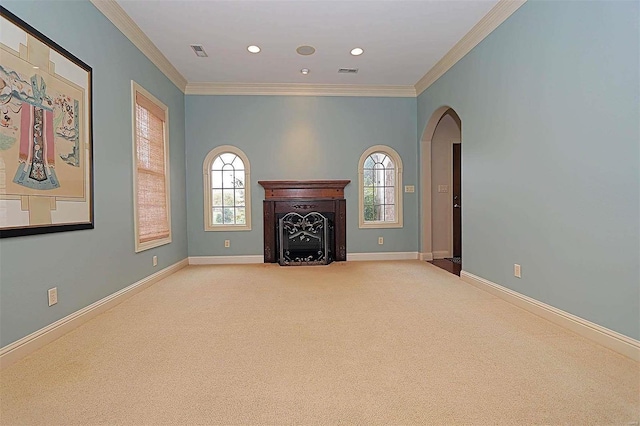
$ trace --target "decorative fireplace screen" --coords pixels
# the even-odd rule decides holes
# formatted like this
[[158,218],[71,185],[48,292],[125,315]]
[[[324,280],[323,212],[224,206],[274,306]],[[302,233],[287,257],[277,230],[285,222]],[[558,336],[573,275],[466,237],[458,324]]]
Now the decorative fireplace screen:
[[278,222],[279,254],[279,261],[280,265],[326,265],[329,261],[329,222],[327,217],[317,212],[308,213],[304,215],[294,212],[290,212],[281,217]]

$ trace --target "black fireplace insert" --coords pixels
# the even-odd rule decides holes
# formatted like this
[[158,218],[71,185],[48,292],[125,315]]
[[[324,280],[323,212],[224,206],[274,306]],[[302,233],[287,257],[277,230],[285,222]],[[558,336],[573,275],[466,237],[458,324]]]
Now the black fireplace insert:
[[293,212],[278,215],[276,225],[278,264],[285,266],[312,265],[326,265],[334,260],[335,241],[334,232],[334,213],[322,213],[313,211],[305,214]]

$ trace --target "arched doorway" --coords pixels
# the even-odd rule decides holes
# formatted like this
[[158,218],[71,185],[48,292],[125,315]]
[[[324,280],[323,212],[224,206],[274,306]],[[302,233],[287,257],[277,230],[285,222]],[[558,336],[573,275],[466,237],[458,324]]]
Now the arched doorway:
[[462,215],[461,170],[461,119],[451,107],[443,106],[433,113],[426,127],[421,141],[422,219],[421,239],[422,243],[422,258],[459,275],[461,267],[462,241],[461,219]]

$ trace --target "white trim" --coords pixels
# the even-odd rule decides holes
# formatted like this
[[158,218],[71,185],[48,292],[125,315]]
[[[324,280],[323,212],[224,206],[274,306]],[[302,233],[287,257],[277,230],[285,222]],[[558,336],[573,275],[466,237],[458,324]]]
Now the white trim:
[[231,264],[251,264],[264,263],[264,255],[239,255],[237,256],[189,256],[188,261],[190,265],[208,265]]
[[[363,152],[358,162],[358,173],[359,183],[358,187],[359,197],[359,228],[403,228],[403,166],[401,156],[392,148],[385,145],[376,145],[370,147]],[[377,152],[381,152],[389,156],[393,160],[395,167],[395,187],[394,191],[395,199],[395,221],[365,221],[364,214],[364,162],[370,155]]]
[[[211,150],[206,156],[203,162],[203,172],[204,226],[204,231],[251,231],[251,189],[250,166],[249,159],[243,151],[237,147],[230,145],[221,145]],[[217,157],[224,153],[231,153],[238,156],[244,164],[245,200],[245,225],[212,225],[212,207],[211,195],[212,191],[211,182],[211,168],[214,161]]]
[[[438,124],[443,116],[451,107],[445,105],[436,109],[431,115],[426,125],[421,138],[419,147],[420,165],[419,172],[422,189],[421,192],[420,210],[421,214],[420,229],[420,233],[421,249],[426,253],[431,253],[433,249],[433,242],[432,223],[433,219],[432,180],[432,165],[435,160],[432,155],[432,139]],[[452,224],[452,212],[449,215]],[[450,240],[452,254],[452,236]],[[461,130],[461,140],[462,138],[462,127]],[[450,188],[453,186],[450,181]]]
[[500,0],[482,19],[431,68],[415,85],[416,94],[419,95],[438,79],[443,75],[501,24],[526,2],[526,0]]
[[[188,259],[190,265],[210,265],[233,264],[251,264],[264,263],[264,259],[263,255],[240,255],[236,256],[190,256]],[[386,260],[415,260],[419,258],[418,252],[380,252],[376,253],[347,253],[347,261],[366,261],[375,260],[379,261]]]
[[549,305],[529,297],[480,277],[474,275],[465,271],[461,271],[461,279],[466,282],[490,293],[515,305],[558,325],[569,330],[636,361],[640,361],[640,341],[631,338]]
[[0,370],[5,368],[62,336],[139,292],[174,273],[188,265],[187,258],[178,262],[142,279],[131,285],[110,295],[51,324],[0,349]]
[[[420,249],[425,253],[432,256],[429,260],[433,260],[432,253],[433,248],[432,223],[432,193],[431,189],[432,181],[432,155],[431,150],[432,142],[433,131],[427,140],[421,140],[419,147],[420,163],[419,171],[421,188],[420,197]],[[433,122],[433,114],[429,121]]]
[[[131,96],[132,108],[131,112],[132,120],[132,143],[133,165],[133,200],[135,252],[138,253],[153,248],[168,244],[172,242],[171,203],[170,193],[171,191],[170,176],[169,121],[169,110],[167,106],[135,81],[131,80]],[[137,168],[137,151],[136,130],[137,126],[136,117],[136,93],[139,93],[151,101],[157,106],[164,111],[163,131],[164,159],[165,194],[166,198],[167,218],[169,230],[169,237],[143,242],[139,241],[138,207],[137,196],[138,191],[137,184],[138,171]]]
[[419,260],[424,261],[431,261],[435,258],[433,258],[433,254],[429,252],[422,252],[424,253],[419,253]]
[[115,0],[90,0],[93,5],[110,21],[168,78],[184,93],[187,85],[187,80],[173,65],[129,16]]
[[115,0],[90,0],[93,5],[110,21],[186,95],[275,95],[298,96],[341,96],[364,97],[417,97],[477,45],[527,1],[525,0],[501,0],[413,86],[405,85],[374,85],[298,84],[276,83],[271,84],[196,82],[188,82]]
[[401,228],[404,226],[400,223],[394,222],[375,221],[365,222],[363,221],[359,226],[359,228],[366,229],[372,229],[395,228]]
[[395,260],[417,260],[419,256],[418,252],[375,252],[371,253],[347,253],[347,261],[372,261]]
[[364,97],[403,97],[416,98],[415,86],[389,85],[350,85],[328,84],[319,84],[255,83],[231,83],[191,82],[186,84],[185,95],[249,95],[290,96],[341,96]]
[[435,259],[441,259],[448,258],[452,257],[450,251],[445,251],[433,251],[432,254],[432,260]]

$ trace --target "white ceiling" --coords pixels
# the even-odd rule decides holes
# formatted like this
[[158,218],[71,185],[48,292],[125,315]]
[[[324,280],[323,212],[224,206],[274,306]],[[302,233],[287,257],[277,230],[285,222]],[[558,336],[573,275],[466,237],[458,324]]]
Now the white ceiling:
[[[117,0],[119,4],[175,67],[189,82],[238,83],[290,83],[368,85],[414,85],[496,4],[498,0],[349,0],[339,1],[323,0],[255,1],[183,0],[177,1]],[[316,53],[311,56],[299,56],[295,48],[306,44],[316,47]],[[190,44],[202,44],[209,56],[205,58],[196,57]],[[253,43],[263,48],[259,54],[249,54],[245,48]],[[338,68],[359,68],[358,74],[337,74]],[[354,58],[349,52],[354,47],[362,47],[365,51],[363,55]],[[312,71],[306,77],[300,73],[303,67]]]

